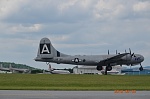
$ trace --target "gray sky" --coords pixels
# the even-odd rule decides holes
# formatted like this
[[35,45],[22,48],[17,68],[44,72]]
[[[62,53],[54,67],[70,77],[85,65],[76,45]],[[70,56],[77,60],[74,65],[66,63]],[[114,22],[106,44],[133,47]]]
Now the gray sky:
[[[20,63],[21,64],[26,64],[38,68],[42,68],[46,69],[49,67],[44,63],[36,62],[33,60],[36,56],[40,39],[44,37],[48,37],[51,41],[54,47],[58,50],[63,53],[74,55],[79,54],[86,54],[90,55],[101,54],[107,54],[107,50],[109,49],[111,54],[115,54],[115,49],[122,53],[126,49],[131,48],[134,53],[138,53],[144,55],[145,59],[143,66],[150,65],[150,17],[150,0],[0,0],[0,61]],[[53,67],[58,68],[68,68],[70,65],[62,65],[52,64]],[[72,68],[72,66],[69,67]]]

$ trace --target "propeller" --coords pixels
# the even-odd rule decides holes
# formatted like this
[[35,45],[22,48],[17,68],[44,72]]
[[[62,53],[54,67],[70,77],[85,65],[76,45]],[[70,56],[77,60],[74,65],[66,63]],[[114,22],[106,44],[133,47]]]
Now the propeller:
[[131,49],[129,48],[130,56],[131,54]]
[[133,55],[135,57],[134,53],[132,53],[130,48],[129,47],[129,51],[132,59]]
[[109,49],[108,51],[108,56],[109,54]]
[[131,54],[131,57],[136,55],[133,54],[135,53]]
[[[129,50],[131,58],[134,57],[136,57],[134,53],[133,54],[130,48],[129,49]],[[132,63],[130,66],[130,70],[132,65],[133,67],[133,65]]]
[[119,54],[121,53],[118,53],[117,49],[116,51],[116,55]]

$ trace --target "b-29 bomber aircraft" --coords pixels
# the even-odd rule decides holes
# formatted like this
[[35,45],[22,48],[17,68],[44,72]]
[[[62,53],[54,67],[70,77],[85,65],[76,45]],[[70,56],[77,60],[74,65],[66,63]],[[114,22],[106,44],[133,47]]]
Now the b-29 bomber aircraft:
[[38,51],[37,56],[35,59],[35,61],[39,61],[44,62],[62,64],[82,65],[91,66],[97,66],[96,69],[100,71],[101,70],[103,70],[103,66],[106,66],[105,70],[105,74],[107,75],[107,71],[111,71],[112,70],[112,66],[120,65],[121,66],[123,65],[132,66],[140,64],[140,68],[139,69],[141,72],[143,69],[143,68],[141,64],[144,60],[144,57],[142,55],[138,54],[131,53],[131,50],[129,49],[130,52],[128,53],[126,52],[121,54],[116,52],[116,54],[112,55],[109,54],[109,49],[108,51],[108,55],[73,55],[75,56],[64,54],[56,50],[52,45],[49,39],[47,38],[42,38],[40,42]]

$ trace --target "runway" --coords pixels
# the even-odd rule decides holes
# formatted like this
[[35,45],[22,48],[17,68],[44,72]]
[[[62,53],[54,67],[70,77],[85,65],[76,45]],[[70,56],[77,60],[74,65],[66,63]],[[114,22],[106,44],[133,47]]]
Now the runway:
[[30,91],[14,90],[0,90],[0,99],[149,99],[150,97],[150,91],[144,91],[128,92],[123,92],[107,91]]

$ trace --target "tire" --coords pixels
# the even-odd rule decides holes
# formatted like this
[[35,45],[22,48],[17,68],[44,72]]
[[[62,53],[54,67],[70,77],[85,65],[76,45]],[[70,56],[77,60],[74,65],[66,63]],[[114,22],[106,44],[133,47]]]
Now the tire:
[[138,69],[141,71],[143,71],[143,67],[142,66]]
[[103,69],[103,67],[101,66],[97,66],[97,68],[95,68],[99,71]]
[[111,71],[112,70],[112,66],[108,66],[106,67],[107,71]]

